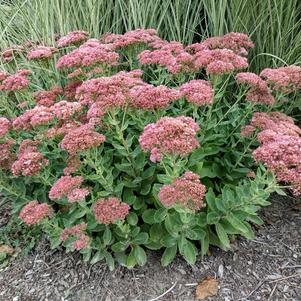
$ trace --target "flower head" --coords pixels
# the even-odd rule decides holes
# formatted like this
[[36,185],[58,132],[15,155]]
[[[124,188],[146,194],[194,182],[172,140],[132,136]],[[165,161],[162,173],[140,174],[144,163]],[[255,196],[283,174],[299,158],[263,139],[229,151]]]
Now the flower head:
[[21,144],[19,148],[19,152],[17,161],[15,161],[12,165],[11,169],[14,176],[17,176],[21,174],[24,176],[33,176],[39,173],[41,169],[49,164],[49,161],[44,157],[42,153],[39,152],[36,146],[37,144],[36,142],[29,140],[24,140]]
[[81,176],[74,176],[76,177],[68,176],[63,176],[57,180],[53,185],[50,190],[49,194],[49,198],[52,200],[58,200],[68,196],[73,191],[78,188],[80,187],[84,180]]
[[[160,158],[162,154],[170,154],[184,156],[192,152],[195,148],[199,147],[199,143],[195,137],[199,127],[195,121],[191,117],[179,116],[177,117],[162,117],[158,122],[154,124],[150,124],[145,127],[143,132],[139,139],[140,147],[145,151],[151,151],[153,159]],[[154,150],[157,153],[154,156]]]
[[83,31],[72,31],[74,32],[69,32],[67,35],[62,37],[58,39],[57,44],[58,47],[63,47],[71,45],[76,45],[80,44],[88,39],[89,35],[87,32]]
[[68,132],[63,139],[60,144],[60,147],[66,150],[70,154],[75,154],[79,152],[84,151],[91,148],[96,147],[103,143],[105,140],[105,136],[95,131],[93,125],[89,124],[85,124]]
[[201,183],[198,175],[194,173],[190,172],[186,172],[180,178],[176,178],[170,185],[164,185],[161,189],[159,193],[159,199],[162,204],[167,207],[178,205],[186,207],[193,211],[198,210],[206,206],[203,201],[206,191],[206,187]]
[[54,53],[58,52],[57,51],[57,49],[53,47],[47,46],[37,46],[37,47],[30,50],[27,55],[27,59],[30,60],[35,60],[48,59],[52,57],[53,57]]
[[25,223],[28,225],[32,225],[36,224],[45,218],[50,216],[53,214],[53,210],[48,204],[44,203],[38,203],[38,201],[34,200],[33,200],[23,207],[19,215],[20,219]]
[[212,104],[213,102],[214,93],[213,89],[211,85],[208,81],[202,80],[192,80],[180,86],[180,91],[183,97],[184,95],[188,101],[197,105],[202,106],[200,105]]
[[148,110],[153,109],[165,108],[173,101],[180,98],[180,94],[177,90],[169,88],[163,85],[157,86],[158,87],[148,84],[140,85],[134,87],[130,89],[129,94],[130,101],[130,105],[135,108]]
[[126,217],[129,212],[130,207],[127,203],[123,203],[117,198],[111,197],[107,199],[100,199],[94,203],[92,208],[94,212],[96,220],[101,223],[104,224],[108,224],[113,223],[118,220],[122,220]]
[[0,138],[6,135],[9,130],[10,129],[11,123],[8,119],[4,117],[0,117]]

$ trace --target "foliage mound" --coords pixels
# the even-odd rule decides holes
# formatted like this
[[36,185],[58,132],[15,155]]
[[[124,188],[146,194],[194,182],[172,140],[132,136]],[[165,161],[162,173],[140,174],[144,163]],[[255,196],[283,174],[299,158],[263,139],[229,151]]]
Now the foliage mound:
[[139,29],[122,34],[106,34],[97,39],[89,38],[88,32],[76,31],[62,37],[57,36],[55,46],[37,45],[31,42],[7,49],[2,54],[3,69],[0,74],[1,119],[0,134],[1,138],[0,181],[1,192],[13,202],[13,210],[23,222],[31,227],[41,227],[55,248],[62,244],[70,251],[79,250],[84,259],[93,263],[104,259],[112,270],[116,261],[130,268],[147,262],[146,249],[162,250],[162,265],[167,266],[179,252],[192,265],[199,255],[204,256],[211,244],[226,250],[235,236],[254,237],[251,224],[263,223],[256,213],[263,206],[269,205],[268,197],[273,192],[283,193],[277,181],[289,185],[292,194],[301,194],[300,159],[301,147],[300,128],[294,124],[294,120],[281,112],[293,110],[297,103],[288,101],[301,87],[301,67],[289,66],[276,69],[264,69],[259,75],[242,71],[248,67],[247,53],[254,45],[246,34],[231,33],[186,46],[178,42],[162,40],[153,29]]

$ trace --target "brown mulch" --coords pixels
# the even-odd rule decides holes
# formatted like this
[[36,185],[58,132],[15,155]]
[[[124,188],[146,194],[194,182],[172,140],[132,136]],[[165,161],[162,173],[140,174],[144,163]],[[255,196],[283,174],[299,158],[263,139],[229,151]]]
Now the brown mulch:
[[300,201],[287,197],[273,196],[271,206],[263,210],[261,214],[266,223],[256,230],[256,240],[250,241],[240,237],[233,243],[230,251],[226,252],[216,249],[211,249],[211,255],[191,267],[179,256],[168,268],[162,268],[159,263],[160,254],[149,251],[149,261],[145,267],[128,270],[119,266],[115,271],[110,272],[103,263],[91,265],[82,262],[78,254],[67,254],[62,250],[50,250],[46,241],[42,242],[29,256],[15,259],[6,268],[0,269],[0,301],[40,301],[44,300],[55,301],[71,300],[92,301],[140,301],[144,300],[179,301],[195,300],[195,292],[197,284],[208,276],[215,277],[219,283],[218,294],[205,300],[217,301],[248,300],[280,300],[301,300],[301,214]]

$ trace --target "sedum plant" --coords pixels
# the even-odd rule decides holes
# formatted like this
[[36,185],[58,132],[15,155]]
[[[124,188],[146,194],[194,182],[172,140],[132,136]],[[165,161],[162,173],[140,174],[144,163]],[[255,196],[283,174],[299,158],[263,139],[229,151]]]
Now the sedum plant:
[[190,264],[207,254],[210,244],[227,250],[235,236],[254,237],[251,224],[263,224],[257,213],[262,206],[269,206],[268,197],[273,192],[283,193],[277,181],[287,185],[295,195],[301,194],[300,169],[300,129],[291,118],[280,112],[290,95],[301,88],[301,68],[295,66],[263,70],[260,75],[242,71],[248,67],[247,51],[254,46],[247,35],[240,33],[231,33],[186,46],[180,43],[162,40],[153,29],[139,29],[122,34],[106,34],[97,39],[90,38],[87,32],[77,31],[56,39],[56,45],[48,46],[29,43],[2,52],[3,69],[0,73],[1,110],[0,127],[1,168],[0,181],[1,192],[12,200],[14,213],[28,226],[42,228],[54,248],[62,244],[68,251],[78,250],[86,261],[96,262],[104,259],[112,270],[116,261],[129,268],[147,263],[146,249],[162,251],[161,264],[166,267],[179,252]]

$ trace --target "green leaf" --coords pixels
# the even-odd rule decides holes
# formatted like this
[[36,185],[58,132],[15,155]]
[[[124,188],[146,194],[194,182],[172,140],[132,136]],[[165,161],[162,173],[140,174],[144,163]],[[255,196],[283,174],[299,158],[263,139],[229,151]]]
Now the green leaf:
[[168,234],[167,234],[165,235],[164,235],[160,241],[163,246],[168,247],[174,246],[177,242],[177,239]]
[[205,196],[206,204],[207,202],[208,206],[211,210],[212,211],[217,211],[217,208],[215,203],[216,201],[216,197],[214,193],[212,188],[209,188],[209,189]]
[[158,223],[162,222],[165,218],[167,214],[167,212],[168,212],[166,208],[158,208],[160,209],[156,210],[154,217],[154,221],[157,223]]
[[107,251],[104,251],[104,255],[105,259],[110,271],[113,271],[115,267],[115,264],[114,259],[111,254]]
[[219,238],[223,246],[228,249],[229,247],[230,249],[230,243],[227,232],[225,230],[221,224],[219,223],[218,222],[215,226],[218,238]]
[[192,243],[189,241],[188,240],[184,247],[181,253],[188,263],[193,264],[195,264],[197,255],[197,250],[193,243]]
[[156,211],[155,209],[147,209],[147,210],[143,212],[142,217],[143,221],[148,224],[154,224],[155,222],[154,218]]
[[115,252],[120,252],[124,251],[128,248],[129,244],[128,243],[119,241],[120,242],[117,242],[111,246],[111,249]]
[[259,225],[263,225],[264,223],[264,222],[259,216],[253,215],[249,215],[247,218],[247,220],[253,223],[254,224]]
[[245,233],[249,232],[249,230],[245,224],[240,220],[232,213],[229,213],[227,217],[226,218],[226,219],[231,225],[237,229],[242,232],[247,232]]
[[127,216],[126,218],[127,222],[131,225],[136,225],[138,222],[138,217],[136,213],[134,212],[130,212]]
[[150,237],[151,240],[157,242],[155,241],[160,241],[160,240],[162,237],[164,232],[166,232],[162,229],[162,225],[160,224],[155,224],[153,225],[152,225],[149,231]]
[[127,261],[127,263],[126,264],[129,269],[133,268],[137,263],[134,250],[133,248],[128,256]]
[[149,237],[148,233],[144,232],[139,233],[133,240],[133,243],[138,244],[146,244],[149,238]]
[[202,257],[206,255],[208,253],[209,247],[209,236],[207,232],[205,236],[205,237],[201,239],[201,255]]
[[103,241],[105,246],[109,245],[112,238],[112,234],[110,229],[108,228],[110,227],[106,227],[106,228],[103,234]]
[[90,262],[90,264],[94,264],[103,259],[104,257],[104,255],[102,251],[97,251],[93,257],[92,258]]
[[211,225],[218,223],[218,222],[220,219],[220,215],[218,213],[214,212],[209,212],[207,215],[207,222],[210,226]]
[[146,179],[151,177],[153,176],[156,169],[156,167],[154,166],[152,166],[148,168],[142,173],[142,176],[141,174],[142,179]]
[[214,146],[210,146],[208,147],[201,147],[195,150],[191,155],[189,159],[189,164],[192,165],[199,162],[205,158],[206,157],[217,153],[220,152],[221,148],[219,147]]
[[122,196],[123,201],[130,205],[132,205],[136,200],[136,196],[133,194],[133,190],[128,188],[125,188],[123,194],[123,198]]
[[147,260],[147,256],[143,248],[139,246],[135,246],[134,251],[135,258],[137,263],[138,263],[138,265],[142,266],[146,264]]
[[162,256],[161,261],[161,265],[164,267],[168,266],[173,260],[175,257],[177,253],[177,245],[173,245],[173,246],[166,248]]
[[201,227],[197,226],[196,227],[189,229],[186,230],[186,237],[187,237],[192,240],[201,240],[206,234],[206,232]]

